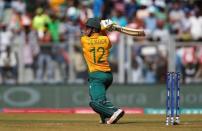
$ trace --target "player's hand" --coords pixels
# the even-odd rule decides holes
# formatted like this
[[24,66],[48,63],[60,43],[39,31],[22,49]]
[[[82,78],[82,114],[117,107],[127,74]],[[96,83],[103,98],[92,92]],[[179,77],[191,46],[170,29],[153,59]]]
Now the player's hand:
[[100,22],[102,30],[106,30],[111,31],[113,30],[113,25],[115,25],[115,24],[112,20],[108,19],[104,20],[101,20],[101,24]]

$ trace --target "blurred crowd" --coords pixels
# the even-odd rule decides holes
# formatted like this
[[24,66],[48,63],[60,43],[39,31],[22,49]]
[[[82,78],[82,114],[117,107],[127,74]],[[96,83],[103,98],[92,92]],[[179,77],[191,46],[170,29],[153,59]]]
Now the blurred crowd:
[[[122,26],[126,26],[139,29],[144,29],[147,35],[146,38],[147,41],[156,41],[166,43],[171,37],[175,40],[184,42],[191,41],[201,41],[202,39],[202,8],[202,2],[195,0],[0,0],[0,83],[18,83],[22,82],[27,83],[33,82],[38,83],[70,82],[72,76],[71,69],[75,70],[74,71],[75,82],[82,83],[87,81],[87,69],[81,53],[79,37],[87,19],[91,17],[99,17],[103,19],[111,19],[116,23]],[[132,83],[152,83],[163,82],[167,68],[168,60],[166,50],[162,51],[158,51],[159,49],[150,55],[144,55],[144,46],[134,45],[132,49],[132,66],[133,68]],[[192,47],[181,47],[177,48],[177,56],[176,69],[182,73],[185,82],[193,82],[192,78],[198,77],[197,81],[201,81],[202,77],[202,48]],[[110,61],[113,68],[113,72],[117,74],[118,68],[118,49],[119,33],[111,31],[108,35],[113,45],[111,52]],[[134,42],[141,43],[142,39],[134,39]],[[19,78],[20,74],[24,78]]]

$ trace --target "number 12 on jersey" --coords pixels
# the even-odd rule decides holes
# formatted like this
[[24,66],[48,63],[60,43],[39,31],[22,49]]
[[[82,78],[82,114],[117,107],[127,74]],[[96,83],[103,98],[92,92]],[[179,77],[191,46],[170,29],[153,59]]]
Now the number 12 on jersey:
[[97,47],[99,48],[94,47],[90,49],[90,53],[91,52],[93,57],[93,61],[95,64],[98,63],[103,63],[104,62],[103,57],[105,53],[105,51],[104,47]]

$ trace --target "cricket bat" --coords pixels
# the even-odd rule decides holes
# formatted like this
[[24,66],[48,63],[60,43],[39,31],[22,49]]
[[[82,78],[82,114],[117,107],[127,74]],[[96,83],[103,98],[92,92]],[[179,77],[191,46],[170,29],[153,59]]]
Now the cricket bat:
[[114,24],[116,25],[112,25],[112,29],[119,32],[123,33],[127,35],[136,36],[145,36],[144,30],[138,29],[134,29],[126,27],[121,27],[121,26]]

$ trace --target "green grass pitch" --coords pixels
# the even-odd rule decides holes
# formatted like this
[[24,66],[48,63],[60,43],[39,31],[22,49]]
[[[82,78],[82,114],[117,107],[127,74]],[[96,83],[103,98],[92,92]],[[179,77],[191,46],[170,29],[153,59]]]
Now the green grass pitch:
[[31,114],[17,114],[13,113],[9,114],[4,113],[0,113],[0,131],[136,131],[171,131],[169,130],[176,131],[201,131],[202,129],[202,115],[182,115],[181,118],[181,123],[180,125],[172,126],[166,126],[165,123],[165,115],[132,115],[128,114],[123,117],[118,123],[113,125],[99,124],[99,119],[98,115],[92,114],[39,114],[35,113]]

